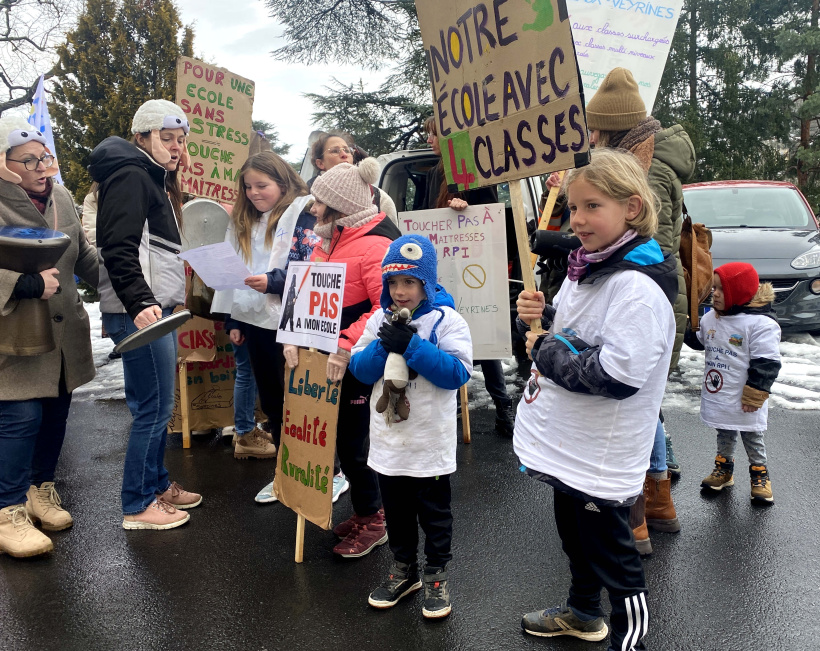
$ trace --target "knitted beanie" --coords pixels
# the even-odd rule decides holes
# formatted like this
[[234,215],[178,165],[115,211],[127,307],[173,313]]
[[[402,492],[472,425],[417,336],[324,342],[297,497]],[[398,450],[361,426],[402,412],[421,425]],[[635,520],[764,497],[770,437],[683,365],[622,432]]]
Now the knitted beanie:
[[152,132],[156,130],[182,128],[187,136],[190,129],[188,121],[182,109],[172,102],[161,99],[155,99],[147,101],[140,106],[133,117],[131,129],[132,134]]
[[340,163],[318,177],[314,182],[311,188],[312,195],[319,201],[346,216],[352,216],[369,209],[373,206],[373,199],[370,186],[377,182],[380,168],[376,159],[370,157],[365,159],[357,166],[346,163]]
[[590,130],[613,131],[613,132],[631,130],[642,120],[646,117],[646,108],[643,100],[640,95],[637,84],[631,72],[627,69],[618,67],[611,70],[603,80],[595,94],[587,104],[586,109],[587,125]]
[[760,284],[758,274],[752,265],[744,262],[732,262],[720,266],[714,270],[721,280],[724,303],[724,310],[727,311],[733,307],[745,305],[750,302],[757,292]]
[[408,275],[419,279],[422,283],[428,300],[432,304],[435,298],[437,282],[437,253],[435,248],[428,238],[418,235],[405,235],[393,241],[390,245],[382,261],[382,277],[383,289],[380,299],[380,304],[383,309],[389,309],[392,303],[389,290],[388,279],[393,276],[400,275]]

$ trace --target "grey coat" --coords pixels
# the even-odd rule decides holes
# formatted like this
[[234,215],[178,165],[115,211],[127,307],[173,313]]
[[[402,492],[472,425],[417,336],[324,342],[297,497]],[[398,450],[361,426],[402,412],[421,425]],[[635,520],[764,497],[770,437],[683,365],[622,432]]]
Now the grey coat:
[[[71,195],[64,187],[55,184],[43,216],[19,185],[0,179],[0,225],[11,226],[54,228],[55,210],[56,206],[56,229],[71,237],[71,244],[57,263],[61,292],[52,296],[48,301],[56,349],[50,352],[33,356],[12,356],[0,355],[0,400],[22,400],[58,396],[61,368],[64,363],[66,390],[70,392],[93,379],[95,372],[91,348],[89,320],[79,296],[74,278],[75,274],[94,286],[98,281],[97,251],[89,244],[80,224]],[[0,318],[10,321],[14,330],[21,331],[31,325],[19,320],[15,313],[19,301],[13,297],[14,288],[20,274],[0,267]]]

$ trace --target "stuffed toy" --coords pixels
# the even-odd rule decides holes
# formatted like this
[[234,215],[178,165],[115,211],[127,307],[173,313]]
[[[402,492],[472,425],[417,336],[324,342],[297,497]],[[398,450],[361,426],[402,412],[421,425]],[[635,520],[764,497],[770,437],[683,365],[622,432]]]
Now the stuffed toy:
[[[406,389],[408,382],[418,376],[416,371],[409,369],[403,356],[396,353],[389,353],[385,366],[383,392],[376,404],[376,412],[384,414],[388,426],[394,422],[399,422],[409,419],[410,403],[406,396]],[[397,312],[393,304],[390,320],[393,323],[400,322],[408,325],[412,319],[410,310],[403,308]]]

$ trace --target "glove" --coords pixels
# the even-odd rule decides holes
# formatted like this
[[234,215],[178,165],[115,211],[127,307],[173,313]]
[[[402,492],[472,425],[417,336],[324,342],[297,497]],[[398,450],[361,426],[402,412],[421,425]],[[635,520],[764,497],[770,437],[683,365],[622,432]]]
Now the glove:
[[378,332],[383,348],[390,353],[396,353],[400,355],[404,355],[411,340],[416,331],[415,327],[397,322],[392,324],[383,324]]
[[350,357],[350,353],[340,347],[337,351],[337,353],[330,353],[327,363],[327,370],[326,372],[328,380],[334,382],[341,381],[343,378],[349,362]]
[[299,363],[299,349],[296,345],[286,344],[283,347],[283,352],[285,360],[289,368],[292,369],[297,367]]

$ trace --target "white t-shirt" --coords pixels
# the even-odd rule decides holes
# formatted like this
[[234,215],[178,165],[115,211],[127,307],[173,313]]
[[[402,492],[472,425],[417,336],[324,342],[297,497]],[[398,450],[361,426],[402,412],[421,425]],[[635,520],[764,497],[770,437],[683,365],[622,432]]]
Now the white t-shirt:
[[761,432],[767,429],[768,399],[758,411],[749,413],[743,412],[741,400],[743,388],[748,378],[748,371],[751,359],[763,358],[777,361],[781,360],[779,349],[781,330],[776,321],[763,315],[751,314],[739,314],[719,317],[712,309],[703,316],[697,336],[705,348],[705,366],[701,397],[701,420],[713,428]]
[[[456,469],[457,425],[457,390],[441,389],[420,374],[406,387],[406,396],[410,404],[410,415],[408,420],[387,425],[383,414],[376,412],[376,404],[383,391],[384,377],[374,384],[370,404],[370,446],[368,465],[378,473],[390,476],[431,477],[453,473]],[[467,323],[456,311],[448,307],[442,307],[444,315],[436,330],[437,348],[457,357],[468,371],[472,371],[472,341]],[[353,354],[365,349],[378,336],[377,332],[386,319],[384,310],[379,310],[369,318],[363,334],[353,348]],[[429,341],[434,324],[442,317],[442,313],[435,309],[410,322],[417,330],[418,336]]]
[[569,486],[592,496],[615,501],[625,500],[641,493],[648,465],[671,357],[675,333],[675,321],[671,304],[657,284],[645,274],[630,269],[614,272],[608,279],[581,285],[566,278],[553,303],[557,310],[551,332],[575,335],[592,346],[601,346],[600,361],[605,371],[616,380],[639,389],[636,394],[622,400],[568,391],[539,374],[534,363],[517,414],[513,447],[523,466],[552,476]]

